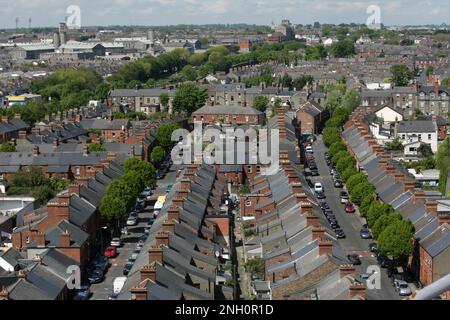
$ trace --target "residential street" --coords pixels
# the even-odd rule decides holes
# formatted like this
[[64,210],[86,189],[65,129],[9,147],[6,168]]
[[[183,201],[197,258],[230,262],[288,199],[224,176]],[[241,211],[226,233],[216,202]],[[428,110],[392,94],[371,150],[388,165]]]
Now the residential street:
[[[152,207],[147,207],[145,211],[139,214],[139,223],[135,226],[128,228],[128,235],[122,237],[124,244],[121,248],[118,248],[118,255],[115,259],[110,259],[111,266],[105,275],[104,281],[100,283],[91,285],[91,291],[92,293],[91,300],[108,300],[109,295],[112,293],[113,282],[116,277],[123,277],[123,269],[128,259],[131,255],[139,239],[144,233],[144,228],[152,215],[153,209]],[[179,168],[177,165],[173,165],[162,180],[157,180],[157,187],[153,195],[165,195],[167,186],[173,183],[176,179],[176,173]]]
[[[320,175],[319,177],[311,177],[311,181],[316,182],[321,182],[325,188],[326,199],[322,200],[327,202],[333,211],[338,221],[340,226],[345,232],[346,238],[338,240],[346,254],[357,253],[360,257],[362,264],[356,267],[357,271],[357,275],[367,272],[367,267],[371,265],[378,266],[376,257],[373,257],[369,249],[369,245],[373,240],[362,239],[359,233],[364,222],[357,212],[353,213],[346,213],[344,209],[344,205],[340,203],[340,192],[345,189],[334,188],[333,179],[324,158],[324,154],[327,150],[322,140],[322,135],[313,143],[314,155]],[[381,268],[381,290],[372,289],[367,291],[367,298],[370,300],[397,300],[402,298],[397,294],[388,277],[385,269]]]

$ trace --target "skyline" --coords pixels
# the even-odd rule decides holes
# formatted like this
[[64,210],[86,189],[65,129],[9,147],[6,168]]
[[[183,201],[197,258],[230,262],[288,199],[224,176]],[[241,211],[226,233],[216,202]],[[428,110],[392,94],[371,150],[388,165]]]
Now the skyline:
[[[71,5],[78,5],[81,10],[81,27],[126,25],[143,26],[161,26],[187,24],[192,25],[219,24],[235,24],[240,23],[262,25],[271,25],[272,21],[277,24],[283,19],[288,19],[295,24],[311,24],[315,22],[335,24],[346,23],[365,23],[370,14],[365,12],[370,5],[378,5],[381,10],[381,22],[385,25],[440,25],[444,23],[449,24],[450,20],[447,14],[450,10],[450,3],[442,3],[437,0],[410,3],[412,2],[404,0],[391,1],[387,0],[375,1],[364,0],[356,1],[339,0],[335,1],[289,0],[281,0],[274,3],[268,0],[154,0],[99,0],[95,1],[79,0],[34,0],[30,1],[18,0],[12,4],[7,0],[0,0],[0,12],[9,19],[3,19],[0,24],[0,28],[7,29],[14,29],[16,23],[15,18],[19,18],[18,28],[28,28],[29,24],[28,19],[32,19],[31,27],[56,27],[59,22],[63,22],[67,16],[66,9]],[[245,15],[246,12],[252,12],[252,15]],[[427,15],[421,14],[427,11]]]

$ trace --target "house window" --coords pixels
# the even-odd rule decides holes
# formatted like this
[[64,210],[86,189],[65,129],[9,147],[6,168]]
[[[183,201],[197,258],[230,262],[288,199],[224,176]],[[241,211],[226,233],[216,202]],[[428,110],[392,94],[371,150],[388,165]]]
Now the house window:
[[115,138],[116,134],[113,130],[112,135],[113,138],[114,136]]
[[76,175],[80,175],[80,167],[78,166],[76,167],[75,168],[75,173]]
[[421,134],[418,134],[418,140],[420,141],[422,138]]
[[256,167],[256,172],[259,173],[260,173],[261,169],[261,167],[262,166],[258,165]]
[[402,140],[405,140],[406,139],[406,135],[404,134],[402,134]]
[[91,171],[92,169],[91,165],[90,167],[89,165],[87,168],[88,171]]
[[252,172],[252,166],[247,166],[247,171],[250,175]]
[[430,134],[428,134],[428,140],[431,140],[432,139],[432,135]]
[[234,96],[231,96],[231,100],[233,103],[234,100]]
[[250,207],[252,204],[251,200],[246,200],[245,202],[245,206],[248,207]]
[[249,122],[249,117],[247,115],[245,118],[246,123],[247,122]]
[[30,242],[30,237],[28,236],[26,236],[26,241],[25,241],[28,245]]

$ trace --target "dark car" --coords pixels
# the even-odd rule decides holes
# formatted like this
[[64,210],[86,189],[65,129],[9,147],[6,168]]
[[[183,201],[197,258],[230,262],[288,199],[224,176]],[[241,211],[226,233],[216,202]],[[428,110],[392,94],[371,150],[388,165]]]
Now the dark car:
[[331,165],[331,161],[332,160],[328,159],[326,161],[327,166],[330,166]]
[[310,179],[306,179],[307,182],[309,187],[313,188],[314,186],[314,185]]
[[379,251],[379,249],[376,243],[372,242],[374,243],[370,243],[369,246],[369,248],[370,252],[374,252],[375,253]]
[[131,270],[133,266],[133,263],[129,262],[127,262],[124,267],[123,271],[123,275],[128,275]]
[[344,232],[341,228],[337,228],[335,229],[334,230],[335,234],[338,239],[341,239],[346,237],[345,233]]
[[339,174],[340,173],[335,173],[333,177],[335,180],[341,180],[341,178]]
[[387,274],[389,278],[393,277],[393,276],[398,274],[399,273],[397,268],[393,267],[389,267],[387,270]]
[[334,181],[334,187],[337,188],[342,188],[343,186],[343,182],[340,180],[338,179]]
[[97,269],[101,270],[103,273],[110,267],[110,263],[107,257],[103,256],[99,256],[93,263],[93,267],[94,265],[95,269]]
[[319,205],[322,210],[325,210],[330,208],[327,202],[320,202],[320,203]]
[[331,209],[327,209],[324,211],[324,215],[327,217],[330,217],[328,216],[333,215],[333,211]]
[[96,269],[89,273],[88,278],[89,283],[92,284],[99,283],[103,281],[104,277],[104,273],[99,269]]
[[329,222],[332,220],[336,220],[336,218],[334,214],[327,214],[327,216],[326,217]]
[[73,299],[76,300],[89,300],[89,299],[91,295],[90,287],[86,285],[82,286],[78,289],[76,289],[75,294]]
[[318,200],[319,199],[325,199],[326,197],[325,193],[322,191],[317,191],[315,194]]
[[372,236],[370,230],[366,228],[364,228],[360,230],[360,237],[363,239],[372,239]]
[[337,220],[335,219],[334,219],[330,221],[330,225],[332,229],[338,229],[340,227]]
[[358,255],[356,254],[351,254],[347,256],[348,260],[354,265],[360,265],[361,263],[361,261]]
[[325,160],[330,159],[328,152],[325,152],[324,154],[324,158]]
[[379,265],[383,268],[389,268],[392,264],[391,265],[391,260],[387,257],[383,255],[379,255],[377,259]]
[[311,176],[319,176],[319,173],[317,169],[312,169],[311,172]]

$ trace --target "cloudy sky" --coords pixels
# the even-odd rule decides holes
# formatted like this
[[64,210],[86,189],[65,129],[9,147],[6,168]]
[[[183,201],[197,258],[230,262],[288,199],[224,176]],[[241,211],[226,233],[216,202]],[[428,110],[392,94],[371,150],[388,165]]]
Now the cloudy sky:
[[96,25],[157,25],[182,24],[237,23],[261,24],[268,25],[273,21],[277,23],[284,18],[290,19],[293,23],[306,24],[316,21],[334,23],[366,22],[370,14],[365,12],[370,5],[379,5],[381,12],[381,22],[387,25],[428,24],[450,23],[450,0],[380,0],[376,1],[368,0],[351,1],[343,0],[0,0],[0,11],[1,15],[0,28],[11,28],[15,26],[15,18],[19,17],[19,26],[26,27],[31,16],[33,26],[55,26],[67,16],[66,10],[71,5],[78,5],[81,10],[81,24],[85,26]]

